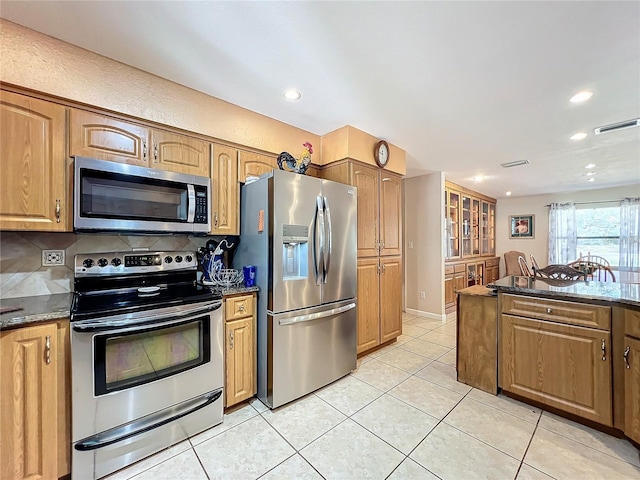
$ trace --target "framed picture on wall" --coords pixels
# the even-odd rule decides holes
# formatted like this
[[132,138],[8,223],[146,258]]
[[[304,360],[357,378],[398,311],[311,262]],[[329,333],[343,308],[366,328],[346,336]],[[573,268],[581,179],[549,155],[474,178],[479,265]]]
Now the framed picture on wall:
[[534,215],[517,215],[513,216],[509,216],[509,238],[513,239],[522,238],[534,238],[535,230]]

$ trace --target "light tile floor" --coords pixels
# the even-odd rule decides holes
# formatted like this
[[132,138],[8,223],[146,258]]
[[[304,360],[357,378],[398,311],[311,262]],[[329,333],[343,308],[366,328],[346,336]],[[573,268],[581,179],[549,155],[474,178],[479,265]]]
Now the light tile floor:
[[494,396],[457,382],[455,378],[455,316],[448,317],[446,322],[405,314],[403,318],[403,335],[393,344],[359,359],[357,369],[346,377],[293,403],[272,411],[255,399],[225,414],[223,423],[110,476],[109,480],[130,479],[275,479],[451,479],[455,480],[494,479],[542,480],[547,479],[640,479],[640,459],[638,451],[628,441],[616,438],[503,396]]

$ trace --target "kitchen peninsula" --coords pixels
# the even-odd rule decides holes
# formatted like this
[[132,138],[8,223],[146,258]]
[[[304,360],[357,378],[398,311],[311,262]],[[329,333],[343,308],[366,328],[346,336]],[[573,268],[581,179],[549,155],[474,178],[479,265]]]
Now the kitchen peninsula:
[[[458,342],[476,342],[476,349],[473,345],[458,349],[458,380],[474,386],[487,382],[487,371],[497,382],[497,389],[483,389],[495,394],[498,389],[521,400],[581,421],[614,434],[623,434],[638,445],[640,441],[640,284],[588,282],[563,283],[526,277],[505,277],[493,283],[481,293],[472,287],[461,291],[458,307]],[[479,359],[486,364],[468,367]],[[483,378],[473,378],[472,372],[482,373]],[[475,352],[473,359],[469,359],[470,352]],[[487,335],[497,340],[486,339]]]

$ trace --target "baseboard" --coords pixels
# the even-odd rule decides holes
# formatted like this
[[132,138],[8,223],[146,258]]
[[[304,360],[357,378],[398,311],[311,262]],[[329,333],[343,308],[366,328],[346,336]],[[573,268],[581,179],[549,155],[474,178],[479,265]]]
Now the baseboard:
[[422,317],[430,318],[431,319],[440,320],[444,322],[446,321],[446,314],[438,314],[422,311],[415,309],[406,308],[405,310],[407,314],[408,313],[421,316]]

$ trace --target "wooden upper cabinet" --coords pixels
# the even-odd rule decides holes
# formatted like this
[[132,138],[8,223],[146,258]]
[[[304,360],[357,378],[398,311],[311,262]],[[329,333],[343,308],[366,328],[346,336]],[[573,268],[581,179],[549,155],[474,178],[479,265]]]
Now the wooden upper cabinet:
[[378,252],[379,204],[378,200],[379,190],[379,178],[378,169],[374,167],[370,167],[358,164],[353,164],[352,177],[352,185],[356,186],[358,190],[357,194],[358,200],[358,228],[357,251],[358,257],[377,256]]
[[0,405],[0,436],[2,443],[0,450],[0,479],[47,479],[58,478],[58,461],[57,348],[57,325],[52,323],[2,332],[0,336]]
[[209,176],[210,170],[210,143],[202,140],[175,133],[154,129],[152,132],[152,139],[151,166],[163,170],[201,176]]
[[0,193],[0,230],[71,231],[72,227],[70,216],[71,206],[67,199],[66,187],[65,120],[66,111],[65,107],[45,101],[9,92],[1,91],[0,96]]
[[213,143],[212,148],[213,152],[212,171],[211,177],[212,181],[212,229],[211,234],[216,235],[239,234],[239,196],[238,173],[238,149]]
[[239,153],[239,181],[243,183],[245,182],[247,176],[254,176],[258,177],[273,170],[278,168],[277,164],[276,157],[240,150]]
[[148,128],[90,112],[71,108],[70,121],[70,156],[81,156],[141,166],[149,166],[150,131]]
[[386,256],[391,255],[402,255],[402,242],[401,238],[402,226],[402,186],[401,177],[381,172],[380,179],[380,242],[381,242],[380,255]]

